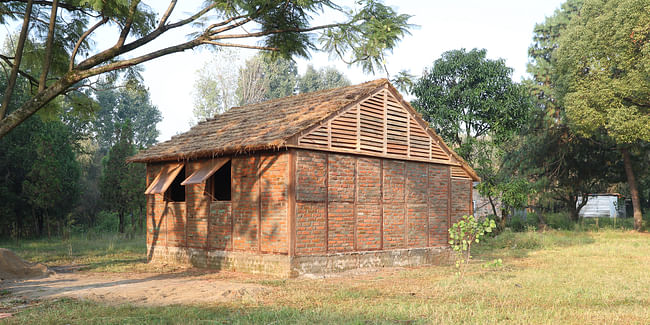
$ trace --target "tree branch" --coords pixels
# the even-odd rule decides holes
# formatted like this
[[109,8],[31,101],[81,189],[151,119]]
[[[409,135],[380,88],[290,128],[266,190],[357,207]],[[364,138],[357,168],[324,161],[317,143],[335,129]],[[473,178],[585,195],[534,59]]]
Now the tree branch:
[[137,6],[140,2],[140,0],[132,0],[127,19],[125,24],[121,32],[115,47],[118,48],[123,46],[130,32],[135,14],[136,8]]
[[240,44],[226,43],[219,42],[206,40],[206,41],[201,42],[204,44],[208,44],[226,47],[232,47],[241,48],[252,49],[263,50],[274,51],[278,51],[281,49],[272,47],[256,46]]
[[39,92],[45,89],[46,85],[47,77],[49,70],[52,58],[54,33],[57,14],[58,0],[53,0],[52,8],[48,30],[48,34],[46,42],[45,51],[45,56],[42,70],[39,82],[38,90]]
[[253,20],[253,18],[252,17],[248,17],[231,25],[217,29],[218,30],[211,31],[211,29],[221,26],[225,25],[237,19],[241,19],[245,16],[237,16],[239,17],[234,17],[223,22],[219,24],[214,24],[209,27],[209,28],[205,30],[208,32],[208,35],[213,35],[225,32],[241,26]]
[[70,61],[69,66],[69,70],[72,70],[74,66],[74,63],[76,55],[81,45],[85,39],[99,27],[107,22],[109,19],[108,17],[104,17],[104,18],[91,27],[91,28],[84,32],[76,43],[72,52]]
[[161,18],[158,28],[160,28],[165,25],[166,22],[174,9],[177,2],[177,0],[172,0],[169,5],[168,8]]
[[212,4],[189,17],[172,24],[165,25],[156,29],[150,33],[130,43],[128,43],[123,46],[116,48],[115,46],[105,50],[88,58],[77,65],[77,70],[85,70],[96,66],[108,60],[142,46],[152,41],[167,31],[175,28],[183,26],[201,17],[211,10],[216,7],[216,3],[212,3]]
[[245,38],[248,38],[264,36],[275,34],[290,32],[306,32],[341,26],[345,24],[329,24],[327,25],[323,25],[307,28],[298,28],[278,29],[253,33],[239,34],[232,34],[217,36],[213,36],[209,37],[213,40],[222,39]]
[[14,64],[12,68],[10,77],[8,81],[7,86],[4,97],[3,96],[2,106],[0,106],[0,119],[3,119],[5,117],[16,82],[17,76],[21,61],[25,42],[28,32],[28,30],[33,3],[32,0],[28,0],[25,12],[23,23],[20,34],[15,56]]
[[[23,71],[19,69],[17,73],[29,80],[31,85],[34,86],[38,86],[39,82],[36,78]],[[0,55],[0,59],[6,62],[9,66],[13,68],[14,64],[10,60],[13,59],[13,57],[9,57],[2,55]],[[9,79],[9,76],[6,77]]]
[[[0,4],[1,3],[20,2],[29,4],[30,2],[36,5],[45,6],[53,6],[53,1],[33,0],[34,1],[24,0],[0,0]],[[83,11],[84,8],[71,5],[64,3],[59,3],[58,6],[59,7],[63,8],[70,11]]]

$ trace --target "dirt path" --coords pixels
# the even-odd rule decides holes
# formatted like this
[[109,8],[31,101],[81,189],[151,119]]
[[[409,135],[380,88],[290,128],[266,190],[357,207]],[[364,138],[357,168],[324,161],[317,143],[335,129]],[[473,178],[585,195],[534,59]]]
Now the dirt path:
[[0,282],[0,289],[9,290],[11,299],[49,299],[65,297],[98,301],[110,304],[120,304],[129,303],[137,305],[160,306],[175,304],[207,304],[245,299],[255,299],[261,294],[270,289],[258,284],[236,282],[217,277],[212,274],[148,274],[144,273],[130,274],[116,274],[75,272],[73,273],[58,273],[45,278],[14,281],[6,281]]

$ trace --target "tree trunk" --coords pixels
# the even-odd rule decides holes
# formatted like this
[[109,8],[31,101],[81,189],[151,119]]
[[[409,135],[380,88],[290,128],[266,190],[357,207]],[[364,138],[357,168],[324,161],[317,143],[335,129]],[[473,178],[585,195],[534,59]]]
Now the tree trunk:
[[118,229],[119,233],[124,233],[124,212],[122,211],[121,210],[118,214],[119,218],[119,222]]
[[9,77],[7,85],[0,110],[0,119],[3,119],[7,113],[13,91],[14,90],[21,61],[23,54],[24,45],[28,33],[28,29],[32,10],[33,0],[28,0],[25,11],[24,19],[15,53],[14,60],[10,76]]
[[48,34],[46,42],[45,51],[45,57],[43,63],[42,71],[39,80],[38,92],[43,91],[46,87],[47,81],[47,77],[50,67],[52,59],[54,33],[57,13],[58,5],[58,0],[53,0],[52,5]]
[[494,205],[493,199],[491,195],[488,195],[488,199],[492,209],[493,213],[496,216],[494,217],[498,217],[498,216],[495,204]]
[[626,147],[620,149],[623,155],[624,165],[627,178],[628,186],[629,186],[632,199],[634,222],[634,226],[637,231],[640,231],[642,226],[642,215],[639,194],[636,184],[635,176],[632,168],[632,164],[629,152]]

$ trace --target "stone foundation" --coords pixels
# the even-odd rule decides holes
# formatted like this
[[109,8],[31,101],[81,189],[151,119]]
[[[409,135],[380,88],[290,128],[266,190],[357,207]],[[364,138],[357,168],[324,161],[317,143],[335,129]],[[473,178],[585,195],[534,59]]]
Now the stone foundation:
[[294,277],[306,274],[327,274],[357,269],[404,266],[438,265],[448,263],[450,251],[448,247],[436,247],[353,252],[335,253],[319,255],[299,256],[290,257],[286,255],[265,254],[231,251],[208,251],[200,249],[157,246],[153,251],[150,245],[147,250],[150,261],[154,262],[175,264],[259,274],[266,274],[284,277]]

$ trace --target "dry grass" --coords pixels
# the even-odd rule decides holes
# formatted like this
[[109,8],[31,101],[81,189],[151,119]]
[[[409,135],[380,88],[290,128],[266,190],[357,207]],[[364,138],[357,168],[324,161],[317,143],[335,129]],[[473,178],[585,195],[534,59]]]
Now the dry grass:
[[[650,324],[650,235],[609,230],[598,232],[577,232],[561,231],[514,233],[507,232],[482,244],[465,276],[459,279],[452,266],[425,267],[406,269],[394,268],[352,276],[317,279],[280,279],[257,277],[247,280],[275,288],[257,299],[216,306],[150,308],[126,306],[111,307],[95,303],[66,300],[47,302],[17,314],[9,323],[28,323],[32,322],[55,323],[63,320],[67,323],[267,323],[504,323],[565,323],[570,324],[599,323]],[[486,262],[497,257],[503,259],[503,267],[485,267]]]

